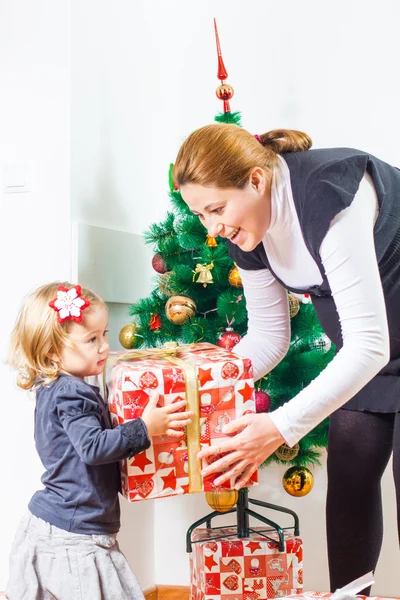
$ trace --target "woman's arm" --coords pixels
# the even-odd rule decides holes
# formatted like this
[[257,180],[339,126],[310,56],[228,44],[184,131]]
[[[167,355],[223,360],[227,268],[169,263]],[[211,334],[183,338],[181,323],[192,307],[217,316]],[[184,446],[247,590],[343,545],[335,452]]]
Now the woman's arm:
[[251,359],[253,367],[254,379],[257,380],[273,369],[284,357],[288,351],[290,340],[290,322],[287,292],[276,280],[268,269],[248,271],[238,268],[241,276],[248,315],[248,332],[234,348],[234,353]]
[[389,335],[384,297],[375,252],[373,233],[376,211],[376,193],[369,178],[365,176],[351,206],[341,212],[333,221],[320,249],[321,257],[336,306],[342,330],[343,346],[332,361],[313,382],[290,401],[272,413],[271,418],[289,445],[293,445],[324,419],[350,399],[370,381],[389,361]]

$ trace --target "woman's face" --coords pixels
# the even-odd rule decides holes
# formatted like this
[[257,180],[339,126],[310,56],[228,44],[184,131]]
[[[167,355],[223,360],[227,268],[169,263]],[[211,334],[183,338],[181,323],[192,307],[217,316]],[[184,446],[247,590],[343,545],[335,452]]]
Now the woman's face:
[[182,197],[193,213],[199,217],[211,237],[221,236],[229,239],[245,251],[251,251],[261,242],[270,222],[270,192],[271,182],[266,180],[264,170],[256,168],[251,173],[248,184],[243,189],[231,188],[206,187],[198,184],[188,184],[181,186],[180,190]]

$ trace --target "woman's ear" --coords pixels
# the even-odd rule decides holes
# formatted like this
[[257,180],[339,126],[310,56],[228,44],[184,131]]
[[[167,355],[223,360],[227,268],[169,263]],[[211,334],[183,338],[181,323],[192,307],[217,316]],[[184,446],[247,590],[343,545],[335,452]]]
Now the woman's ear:
[[265,189],[266,185],[266,176],[264,170],[260,167],[254,167],[250,173],[249,183],[254,190],[263,193]]

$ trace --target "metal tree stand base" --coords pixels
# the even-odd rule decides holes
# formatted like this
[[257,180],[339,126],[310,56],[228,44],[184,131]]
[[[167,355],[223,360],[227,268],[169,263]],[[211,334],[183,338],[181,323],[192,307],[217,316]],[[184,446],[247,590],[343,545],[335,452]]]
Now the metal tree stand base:
[[[247,489],[240,489],[238,496],[236,507],[223,513],[214,511],[192,524],[187,531],[186,538],[186,549],[188,553],[192,553],[192,544],[197,542],[191,541],[191,536],[194,529],[204,523],[211,533],[215,528],[211,528],[211,520],[216,517],[222,515],[236,512],[237,518],[237,530],[234,534],[212,535],[206,539],[202,539],[201,542],[217,539],[224,537],[232,537],[245,538],[249,537],[249,533],[254,532],[272,541],[276,541],[269,537],[267,533],[273,531],[277,531],[279,538],[279,551],[283,553],[285,549],[284,534],[285,530],[293,529],[295,537],[299,535],[299,520],[297,515],[294,511],[280,506],[249,498]],[[294,519],[294,526],[282,528],[276,523],[254,511],[248,507],[248,503],[285,513],[292,515]],[[256,531],[249,527],[249,515],[270,527],[262,531]]]

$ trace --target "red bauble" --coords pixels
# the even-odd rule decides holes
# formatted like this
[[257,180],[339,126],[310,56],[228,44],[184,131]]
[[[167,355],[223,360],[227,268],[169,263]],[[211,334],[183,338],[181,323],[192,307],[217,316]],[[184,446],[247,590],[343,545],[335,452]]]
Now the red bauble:
[[164,261],[164,260],[160,254],[155,254],[152,259],[152,266],[154,270],[158,273],[163,274],[168,271],[168,269]]
[[159,329],[161,329],[162,325],[161,319],[159,314],[152,314],[151,317],[149,324],[150,326],[150,330],[154,330],[156,331]]
[[218,346],[223,348],[227,350],[232,350],[237,343],[241,340],[241,336],[231,328],[227,328],[225,332],[220,335],[216,343]]
[[261,390],[257,391],[255,391],[255,399],[256,413],[262,413],[269,412],[269,411],[271,407],[271,399],[269,395],[265,392]]

